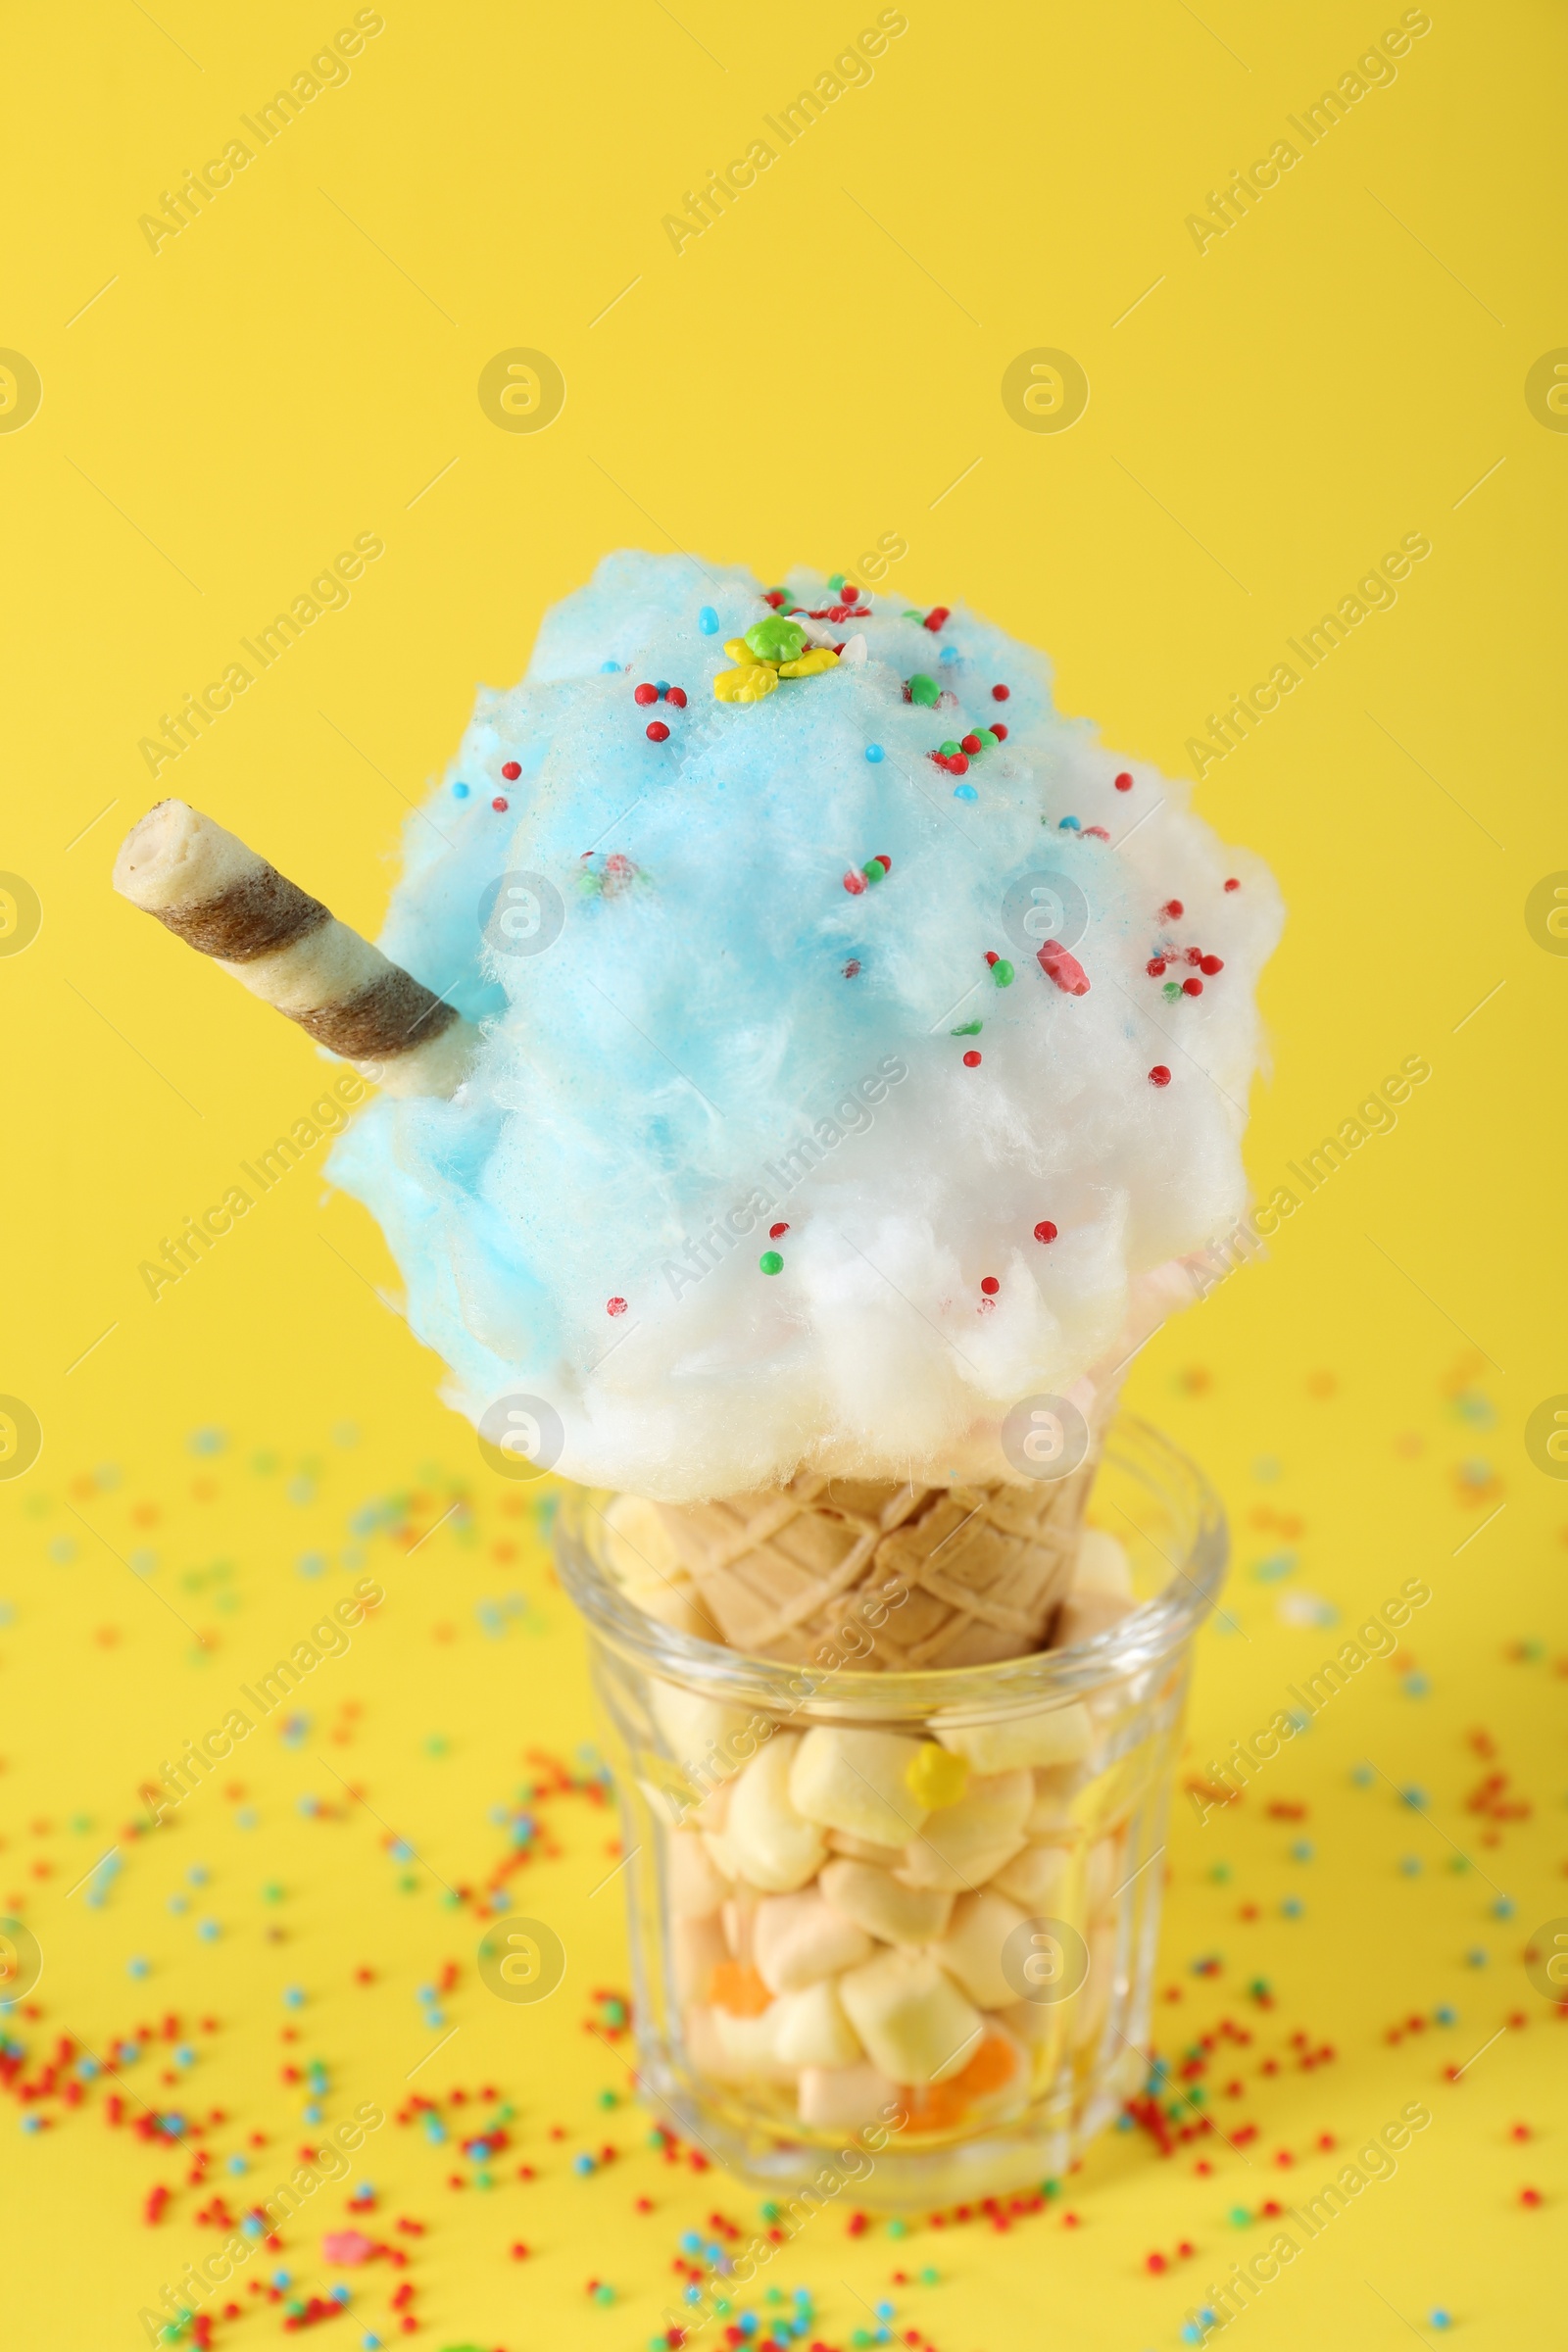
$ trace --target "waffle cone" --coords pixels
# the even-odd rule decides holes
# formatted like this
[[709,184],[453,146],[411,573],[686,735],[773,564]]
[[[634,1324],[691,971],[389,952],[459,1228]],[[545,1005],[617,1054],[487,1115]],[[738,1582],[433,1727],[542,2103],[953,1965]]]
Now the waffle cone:
[[[826,1648],[862,1668],[889,1671],[965,1666],[1023,1655],[1047,1645],[1054,1617],[1070,1584],[1093,1465],[1092,1460],[1055,1484],[932,1487],[802,1476],[783,1489],[694,1505],[660,1507],[660,1516],[709,1613],[728,1644],[758,1656],[817,1663]],[[852,1621],[858,1630],[847,1644],[842,1638]]]

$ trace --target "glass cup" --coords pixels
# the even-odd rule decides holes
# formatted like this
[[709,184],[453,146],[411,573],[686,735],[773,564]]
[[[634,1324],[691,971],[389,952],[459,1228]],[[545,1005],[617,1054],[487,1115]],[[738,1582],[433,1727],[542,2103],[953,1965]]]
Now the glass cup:
[[563,1501],[556,1542],[562,1580],[587,1622],[602,1742],[620,1804],[641,2087],[686,2139],[777,2195],[835,2179],[860,2207],[933,2207],[979,2200],[1058,2175],[1145,2084],[1167,1812],[1197,1632],[1223,1581],[1228,1539],[1219,1501],[1198,1470],[1150,1426],[1123,1414],[1110,1431],[1087,1516],[1125,1546],[1137,1607],[1106,1632],[1072,1647],[972,1668],[880,1674],[839,1662],[849,1646],[864,1656],[897,1594],[872,1603],[846,1642],[805,1666],[759,1659],[669,1629],[628,1600],[608,1565],[604,1495],[576,1491]]

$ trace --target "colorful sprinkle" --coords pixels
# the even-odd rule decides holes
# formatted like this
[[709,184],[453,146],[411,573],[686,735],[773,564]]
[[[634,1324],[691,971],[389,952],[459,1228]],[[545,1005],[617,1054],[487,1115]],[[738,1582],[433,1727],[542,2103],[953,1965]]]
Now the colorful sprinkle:
[[991,690],[993,700],[1000,703],[1006,702],[1010,697],[1010,690],[1005,684],[994,684]]
[[504,779],[511,783],[517,780],[521,772],[519,763],[514,760],[509,760],[503,764],[501,772]]
[[983,1058],[980,1052],[971,1050],[962,1055],[963,1066],[971,1068],[979,1066]]
[[652,706],[659,698],[659,690],[653,683],[644,681],[634,688],[634,702],[641,707]]
[[716,610],[710,606],[706,606],[700,609],[698,615],[699,630],[706,635],[712,635],[717,633],[720,623]]
[[1114,789],[1118,792],[1125,793],[1133,790],[1134,778],[1129,772],[1124,771],[1117,774],[1113,780]]
[[1048,1244],[1057,1239],[1058,1229],[1054,1223],[1049,1220],[1043,1220],[1034,1226],[1034,1239],[1043,1244]]
[[492,809],[498,812],[506,812],[510,805],[506,798],[498,796],[491,801]]
[[670,731],[667,725],[662,721],[655,720],[649,724],[646,730],[647,738],[652,742],[661,743],[668,739]]
[[882,746],[874,743],[866,746],[864,756],[867,761],[873,764],[879,763],[884,760],[885,754]]
[[616,1296],[610,1298],[607,1302],[607,1313],[612,1317],[617,1317],[627,1312],[627,1302],[624,1298]]
[[1150,1084],[1163,1088],[1171,1083],[1171,1071],[1166,1065],[1156,1064],[1148,1073]]
[[759,1261],[760,1271],[766,1276],[774,1276],[782,1271],[784,1261],[780,1253],[772,1249],[762,1253]]
[[983,1294],[988,1297],[995,1297],[1000,1290],[1000,1280],[992,1275],[981,1279],[980,1288]]

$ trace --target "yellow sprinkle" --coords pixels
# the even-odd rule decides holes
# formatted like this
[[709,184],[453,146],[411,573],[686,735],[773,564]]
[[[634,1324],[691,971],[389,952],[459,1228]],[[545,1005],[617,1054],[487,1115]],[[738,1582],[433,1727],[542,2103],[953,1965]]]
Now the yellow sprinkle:
[[813,647],[795,660],[781,663],[779,674],[784,677],[806,676],[819,673],[838,665],[839,656],[830,649]]
[[744,666],[717,673],[713,681],[714,698],[723,703],[755,703],[775,690],[778,683],[778,671],[768,664],[754,662]]
[[741,665],[755,664],[760,659],[747,644],[744,637],[739,637],[726,642],[723,650],[727,659]]
[[934,1743],[923,1743],[906,1768],[906,1783],[916,1801],[930,1811],[956,1804],[965,1794],[970,1769],[966,1759]]

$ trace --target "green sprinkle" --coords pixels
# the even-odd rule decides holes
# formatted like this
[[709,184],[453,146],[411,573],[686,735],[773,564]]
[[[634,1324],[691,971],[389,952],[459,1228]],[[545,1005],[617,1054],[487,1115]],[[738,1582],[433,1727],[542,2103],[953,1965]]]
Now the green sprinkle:
[[961,745],[956,739],[950,739],[943,742],[939,748],[942,756],[946,758],[951,758],[959,754],[961,750]]
[[907,682],[910,701],[916,705],[934,709],[939,702],[940,689],[935,679],[923,673],[914,673]]
[[903,2238],[907,2232],[907,2224],[900,2217],[894,2217],[888,2221],[887,2231],[889,2236],[896,2239]]
[[919,2273],[921,2283],[928,2285],[932,2285],[939,2282],[940,2273],[933,2267],[927,2266]]
[[601,2109],[614,2109],[618,2104],[618,2095],[612,2087],[601,2090],[597,2095],[597,2103]]
[[760,2216],[765,2223],[772,2224],[778,2221],[781,2210],[777,2204],[771,2201],[765,2201],[760,2207]]
[[1173,981],[1166,981],[1162,987],[1161,994],[1166,1002],[1172,1002],[1182,994],[1181,985]]
[[974,730],[983,751],[998,747],[999,739],[991,729],[982,727]]
[[1248,2209],[1238,2206],[1230,2209],[1227,2218],[1232,2225],[1239,2228],[1250,2226],[1251,2216]]
[[805,630],[798,623],[776,612],[751,625],[745,633],[745,644],[759,659],[773,662],[793,661],[803,653],[808,642]]
[[594,2290],[594,2300],[603,2306],[612,2304],[615,2299],[615,2290],[609,2283],[601,2283]]
[[840,573],[830,576],[827,581],[827,587],[836,594],[843,589],[847,575]]
[[885,878],[888,869],[880,858],[872,858],[861,870],[869,883],[874,884]]
[[762,1253],[759,1261],[760,1271],[766,1276],[774,1276],[782,1271],[784,1261],[780,1252],[771,1250]]
[[1015,977],[1015,969],[1011,962],[1000,957],[992,967],[992,976],[995,983],[1000,989],[1011,985]]
[[955,1027],[950,1033],[955,1036],[976,1035],[981,1033],[983,1028],[983,1022],[977,1018]]

